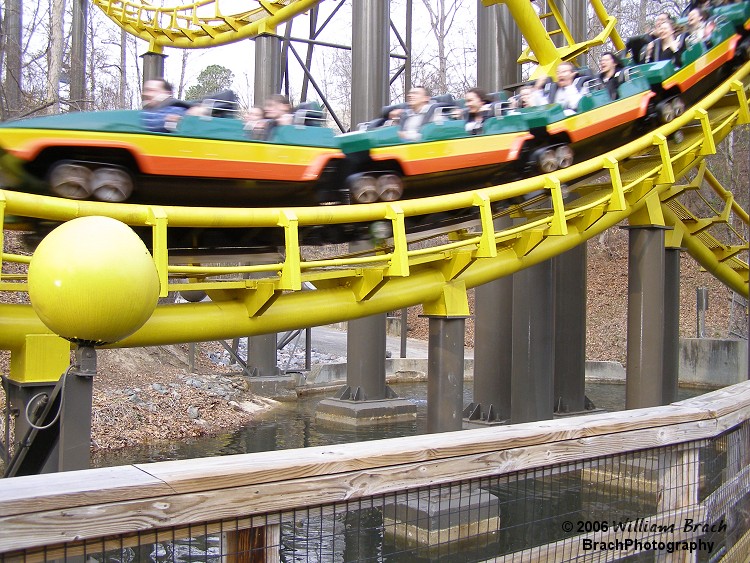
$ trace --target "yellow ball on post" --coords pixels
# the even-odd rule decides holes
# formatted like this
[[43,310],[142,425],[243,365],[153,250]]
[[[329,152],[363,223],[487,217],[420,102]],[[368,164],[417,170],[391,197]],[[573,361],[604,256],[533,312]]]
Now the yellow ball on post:
[[112,218],[92,216],[74,219],[57,227],[42,240],[31,259],[28,274],[29,295],[34,311],[48,328],[62,337],[77,343],[100,344],[116,342],[135,332],[149,319],[156,307],[159,293],[159,280],[154,262],[146,246],[130,227]]

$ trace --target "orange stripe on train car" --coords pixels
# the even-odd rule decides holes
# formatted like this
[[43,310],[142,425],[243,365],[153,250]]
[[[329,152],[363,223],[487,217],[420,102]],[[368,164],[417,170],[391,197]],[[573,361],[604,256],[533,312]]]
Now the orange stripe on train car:
[[[632,103],[635,96],[615,103],[630,108],[624,111],[612,112],[612,105],[609,104],[581,114],[575,114],[563,120],[548,126],[547,131],[552,135],[567,133],[573,143],[577,142],[607,131],[613,128],[633,121],[646,115],[649,101],[655,94],[648,90],[641,95],[636,104]],[[627,104],[622,102],[631,102]]]
[[521,132],[513,135],[494,135],[480,136],[443,142],[448,144],[442,146],[448,148],[462,142],[471,141],[482,141],[481,145],[487,145],[486,141],[499,137],[498,141],[505,141],[506,145],[496,146],[489,146],[480,150],[460,152],[456,150],[450,152],[443,149],[442,154],[434,156],[426,156],[415,158],[408,153],[420,152],[428,154],[431,143],[415,144],[408,144],[390,147],[390,152],[371,152],[371,160],[378,161],[395,160],[399,162],[405,175],[409,176],[499,164],[516,160],[523,143],[534,136],[526,132]]
[[[287,160],[279,162],[262,161],[180,156],[157,154],[145,154],[142,147],[137,144],[107,139],[86,139],[85,146],[96,148],[109,148],[125,150],[133,156],[139,169],[146,174],[178,176],[185,177],[189,176],[268,180],[307,181],[316,179],[330,158],[341,158],[340,154],[328,149],[320,149],[309,161],[291,162]],[[19,158],[30,161],[37,157],[47,147],[82,147],[80,139],[61,138],[33,138],[17,148],[7,150]]]
[[720,51],[714,49],[706,53],[662,83],[666,91],[676,86],[682,92],[684,92],[696,84],[704,77],[718,68],[733,57],[740,36],[735,35],[726,40],[723,44],[726,48]]
[[149,165],[143,168],[151,174],[168,176],[239,179],[304,181],[307,166],[287,163],[252,162],[223,161],[217,160],[210,161],[212,166],[207,166],[208,161],[204,159],[168,156],[154,157],[147,156],[143,159]]

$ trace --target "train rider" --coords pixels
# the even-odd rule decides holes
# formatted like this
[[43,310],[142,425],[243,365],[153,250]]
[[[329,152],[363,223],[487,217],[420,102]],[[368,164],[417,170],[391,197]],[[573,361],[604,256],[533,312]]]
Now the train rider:
[[631,57],[633,64],[640,64],[644,62],[642,58],[644,54],[646,45],[658,37],[657,30],[663,21],[671,21],[672,17],[667,12],[662,12],[657,15],[652,26],[651,25],[647,33],[629,38],[626,42],[626,51]]
[[406,99],[408,107],[401,113],[399,122],[400,128],[399,135],[402,139],[409,140],[419,140],[421,137],[420,129],[427,121],[433,107],[434,103],[428,90],[423,86],[414,86],[408,93]]
[[703,42],[710,38],[711,30],[707,22],[707,12],[702,8],[694,8],[688,13],[687,20],[687,33],[685,37],[686,48]]
[[265,116],[263,108],[259,106],[252,106],[243,114],[244,128],[248,133],[251,138],[262,138],[263,129],[260,125]]
[[586,85],[576,84],[576,68],[572,63],[565,61],[558,64],[556,71],[557,82],[550,82],[548,77],[539,78],[535,84],[535,90],[532,101],[533,105],[542,105],[556,103],[561,105],[566,115],[570,115],[576,112],[581,97],[588,92]]
[[290,100],[285,95],[279,94],[274,94],[267,98],[263,105],[263,118],[259,120],[254,124],[250,133],[251,137],[257,139],[266,140],[270,139],[273,129],[279,125],[292,125],[293,118]]
[[142,103],[141,120],[143,127],[149,131],[166,133],[174,131],[179,121],[191,106],[187,103],[173,98],[173,86],[163,78],[149,79],[144,83],[142,93]]
[[644,63],[672,60],[676,66],[680,66],[680,57],[685,46],[684,35],[677,35],[671,20],[661,21],[657,31],[657,38],[649,43],[646,47],[642,59]]
[[483,90],[479,88],[472,88],[466,91],[464,98],[465,109],[464,107],[461,117],[466,121],[465,130],[471,134],[477,134],[481,133],[484,120],[490,116],[490,105],[492,101],[487,93]]
[[623,65],[620,59],[613,53],[608,51],[601,54],[599,62],[600,72],[598,76],[604,86],[610,95],[611,99],[614,100],[618,98],[618,86],[624,81],[623,70]]

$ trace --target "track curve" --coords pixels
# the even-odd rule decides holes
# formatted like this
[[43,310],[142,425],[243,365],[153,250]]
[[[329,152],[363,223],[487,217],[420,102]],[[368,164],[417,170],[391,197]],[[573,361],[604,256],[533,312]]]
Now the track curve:
[[[422,303],[427,314],[452,314],[466,302],[466,290],[553,257],[624,221],[634,224],[661,224],[672,228],[669,245],[685,248],[706,269],[739,294],[748,295],[747,233],[748,216],[706,168],[705,158],[735,127],[749,122],[750,63],[746,63],[685,115],[653,132],[604,155],[552,174],[485,189],[411,201],[342,207],[236,210],[145,206],[64,200],[9,191],[0,191],[0,205],[8,215],[27,215],[63,221],[84,215],[108,215],[134,226],[149,226],[154,230],[155,256],[164,292],[196,288],[209,292],[212,302],[160,305],[145,326],[117,346],[137,346],[220,339],[268,333],[362,317]],[[218,226],[261,226],[285,229],[287,244],[284,257],[269,264],[244,266],[171,264],[167,249],[158,244],[170,226],[209,225]],[[301,259],[297,235],[299,226],[375,220],[390,221],[395,232],[392,244],[367,255],[334,257],[321,260]],[[436,240],[421,248],[409,248],[404,225],[404,217],[469,208],[479,209],[479,225]],[[48,332],[28,305],[0,305],[0,348],[18,348],[26,334]],[[709,214],[693,209],[687,193],[701,193],[704,200],[723,202]],[[493,214],[492,205],[535,194],[534,204],[508,205],[498,214]],[[25,291],[23,279],[0,281],[0,289]],[[496,228],[493,220],[512,214],[517,217],[512,227]],[[685,136],[680,144],[668,139],[680,128]],[[28,261],[26,257],[4,255],[5,260]],[[304,281],[314,285],[315,291],[302,291]],[[233,279],[215,279],[232,273]]]
[[[11,215],[61,221],[88,215],[104,215],[153,232],[153,252],[160,278],[162,295],[186,289],[207,291],[210,302],[159,305],[150,320],[139,331],[116,345],[122,347],[215,340],[269,333],[359,318],[422,303],[426,314],[440,315],[467,314],[467,290],[556,256],[625,220],[631,225],[660,225],[668,227],[667,246],[686,249],[704,268],[736,292],[748,297],[748,214],[710,172],[706,159],[735,127],[750,124],[750,63],[746,63],[679,118],[603,155],[547,175],[487,188],[422,199],[362,205],[273,209],[192,208],[73,201],[0,189],[0,218]],[[280,228],[287,244],[283,252],[261,261],[238,256],[222,263],[217,256],[186,260],[171,255],[166,246],[167,230],[174,227],[209,227]],[[300,246],[299,230],[304,226],[383,221],[391,224],[393,236],[384,246],[355,255],[332,253],[321,257]],[[29,305],[0,305],[0,349],[21,349],[26,335],[49,333]],[[475,224],[413,244],[407,236],[405,220],[411,216],[454,213],[471,208],[479,217]],[[0,290],[26,292],[26,281],[23,275],[0,277]],[[2,260],[28,263],[30,257],[3,254]],[[287,6],[301,9],[302,1]],[[675,141],[678,129],[684,139]]]
[[274,33],[277,26],[316,6],[322,0],[260,0],[246,3],[256,6],[234,14],[222,9],[222,0],[200,0],[170,7],[159,7],[140,0],[92,0],[112,21],[129,33],[148,42],[152,51],[158,52],[163,47],[173,47],[186,49],[212,47],[254,37],[263,33]]

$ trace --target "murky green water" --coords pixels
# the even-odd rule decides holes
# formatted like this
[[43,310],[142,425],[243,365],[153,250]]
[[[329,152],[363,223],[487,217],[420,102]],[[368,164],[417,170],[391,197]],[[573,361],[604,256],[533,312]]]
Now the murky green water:
[[[336,426],[314,419],[318,402],[331,396],[319,395],[304,397],[294,402],[282,403],[280,407],[261,414],[250,425],[233,432],[187,442],[130,448],[117,452],[96,454],[91,462],[98,467],[169,460],[197,458],[345,443],[422,434],[426,433],[427,383],[410,383],[392,385],[398,396],[414,401],[417,408],[416,420],[403,423],[357,428]],[[610,411],[623,410],[625,402],[625,384],[586,384],[586,395],[599,408]],[[680,389],[679,400],[702,394],[702,390]],[[472,401],[472,386],[469,380],[464,388],[464,405]]]
[[[301,511],[282,523],[279,550],[279,560],[286,562],[314,561],[320,562],[375,561],[392,563],[484,561],[502,554],[561,539],[556,537],[529,537],[529,530],[559,530],[560,526],[548,525],[529,526],[526,499],[532,493],[534,506],[546,506],[552,518],[559,514],[585,516],[584,505],[610,513],[612,508],[589,506],[580,498],[580,477],[573,471],[573,485],[563,487],[556,481],[548,483],[545,479],[526,479],[528,492],[519,491],[521,480],[513,481],[512,486],[487,489],[496,502],[504,502],[502,510],[508,523],[498,532],[478,536],[467,543],[449,542],[435,546],[408,545],[386,533],[385,517],[389,509],[372,507],[331,513]],[[383,426],[357,428],[333,426],[315,419],[316,406],[326,395],[305,397],[261,414],[249,425],[235,432],[189,442],[129,449],[118,453],[96,456],[95,463],[100,466],[216,456],[344,443],[423,434],[426,430],[427,383],[392,385],[399,397],[411,399],[417,405],[417,416],[414,421]],[[210,535],[181,540],[161,542],[93,558],[98,561],[147,562],[162,563],[178,561],[221,563],[221,536]],[[599,408],[611,411],[624,409],[625,385],[590,384],[585,387],[588,398]],[[701,394],[700,390],[682,389],[679,395],[680,400]],[[472,402],[472,382],[467,382],[464,392],[464,404]],[[634,505],[633,514],[639,514],[639,508]],[[419,494],[435,494],[426,489]],[[569,491],[579,490],[572,497]],[[569,478],[563,475],[556,480]]]

